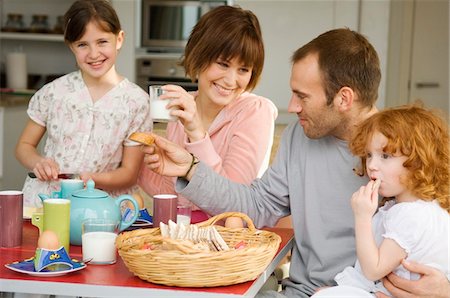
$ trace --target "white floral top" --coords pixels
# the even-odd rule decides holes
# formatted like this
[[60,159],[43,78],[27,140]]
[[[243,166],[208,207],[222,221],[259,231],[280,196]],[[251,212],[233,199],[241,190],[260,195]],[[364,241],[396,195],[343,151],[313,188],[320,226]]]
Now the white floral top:
[[[132,146],[138,144],[128,140],[128,136],[134,131],[150,131],[152,127],[152,121],[149,115],[149,101],[148,94],[138,86],[127,79],[123,80],[100,99],[93,103],[93,102],[79,70],[61,77],[46,85],[35,93],[30,101],[27,113],[31,119],[38,124],[46,127],[47,137],[43,155],[52,158],[59,163],[61,173],[100,172],[110,171],[119,167],[122,158],[123,146]],[[49,194],[53,191],[59,190],[59,183],[55,182],[48,183],[27,177],[24,186],[24,205],[28,207],[42,207],[41,201],[36,194],[40,193]]]

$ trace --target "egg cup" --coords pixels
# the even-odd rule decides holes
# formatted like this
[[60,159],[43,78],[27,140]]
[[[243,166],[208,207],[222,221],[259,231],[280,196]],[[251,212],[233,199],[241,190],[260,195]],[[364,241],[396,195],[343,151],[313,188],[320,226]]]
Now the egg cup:
[[[139,210],[138,216],[135,222],[136,223],[141,223],[143,222],[148,224],[152,224],[153,222],[152,217],[148,212],[146,208],[143,208]],[[127,208],[122,216],[123,220],[128,220],[133,216],[134,212],[132,209],[128,208]]]
[[144,208],[140,210],[139,211],[138,217],[136,221],[141,221],[146,222],[150,224],[153,222],[152,217],[148,212],[146,208]]
[[44,270],[47,271],[58,271],[72,269],[73,265],[71,260],[63,245],[59,249],[55,250],[50,250],[42,248],[37,248],[34,258],[34,267],[36,272],[40,272]]

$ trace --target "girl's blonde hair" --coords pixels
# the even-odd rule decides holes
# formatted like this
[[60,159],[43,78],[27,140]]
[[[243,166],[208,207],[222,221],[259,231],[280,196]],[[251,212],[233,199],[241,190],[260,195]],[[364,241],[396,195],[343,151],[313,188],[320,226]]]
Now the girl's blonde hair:
[[366,147],[375,132],[381,133],[388,139],[388,143],[383,149],[385,153],[393,154],[397,152],[407,157],[403,165],[410,173],[400,181],[415,195],[427,201],[435,199],[439,202],[440,206],[450,213],[449,177],[449,131],[448,124],[435,112],[423,108],[420,103],[415,104],[386,109],[381,111],[362,122],[357,128],[350,143],[350,148],[353,154],[361,158],[364,173],[366,173]]

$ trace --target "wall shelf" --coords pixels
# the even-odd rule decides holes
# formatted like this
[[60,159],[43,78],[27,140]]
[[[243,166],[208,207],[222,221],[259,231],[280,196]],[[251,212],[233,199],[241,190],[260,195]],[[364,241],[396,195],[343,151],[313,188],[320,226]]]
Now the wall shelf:
[[62,34],[53,34],[31,33],[25,33],[5,32],[1,32],[0,39],[1,40],[20,40],[25,41],[23,40],[36,41],[42,41],[59,42],[63,42],[64,38]]

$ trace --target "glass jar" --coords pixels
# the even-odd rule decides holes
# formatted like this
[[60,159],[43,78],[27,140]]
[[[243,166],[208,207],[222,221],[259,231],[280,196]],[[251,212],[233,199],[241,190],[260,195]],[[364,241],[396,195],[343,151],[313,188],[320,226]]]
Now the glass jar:
[[7,14],[7,20],[4,28],[2,28],[2,31],[17,32],[23,31],[24,29],[23,15],[22,14],[14,13],[11,13]]
[[53,33],[58,34],[63,34],[64,32],[64,17],[62,16],[57,16],[56,22],[53,31]]
[[36,15],[32,15],[32,20],[30,26],[30,31],[36,33],[48,33],[49,31],[48,17],[47,15],[35,14]]

